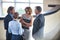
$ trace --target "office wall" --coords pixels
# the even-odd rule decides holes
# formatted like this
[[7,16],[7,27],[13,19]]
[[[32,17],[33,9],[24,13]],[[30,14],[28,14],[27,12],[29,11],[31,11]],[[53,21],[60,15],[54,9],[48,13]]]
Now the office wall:
[[[53,39],[54,38],[54,39],[57,39],[58,36],[57,36],[57,33],[58,33],[60,27],[60,11],[57,12],[57,13],[48,16],[45,16],[45,31],[44,32],[45,32],[45,37],[46,39]],[[44,0],[44,5],[43,6],[44,7],[44,11],[51,9],[51,7],[48,7],[48,4],[60,4],[60,0]],[[56,36],[55,35],[56,35]],[[54,37],[55,37],[55,38]]]

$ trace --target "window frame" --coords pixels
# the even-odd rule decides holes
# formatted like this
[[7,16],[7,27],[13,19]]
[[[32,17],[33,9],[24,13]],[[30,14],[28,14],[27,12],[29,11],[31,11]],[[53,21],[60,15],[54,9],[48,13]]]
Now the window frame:
[[[29,0],[29,2],[20,2],[16,2],[16,0],[13,1],[15,2],[4,2],[1,0],[0,0],[1,2],[0,1],[1,5],[1,15],[3,12],[3,3],[14,3],[14,7],[16,8],[16,3],[28,3],[30,7],[31,4],[42,4],[43,6],[43,3],[39,3],[35,2],[37,3],[33,2],[30,2],[31,1]],[[4,19],[6,17],[0,17],[0,19]]]

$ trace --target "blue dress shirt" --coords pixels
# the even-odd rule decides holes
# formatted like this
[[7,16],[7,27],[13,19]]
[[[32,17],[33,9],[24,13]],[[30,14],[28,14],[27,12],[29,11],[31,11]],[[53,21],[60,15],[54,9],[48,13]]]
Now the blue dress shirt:
[[24,29],[22,29],[22,27],[21,23],[16,20],[13,20],[9,22],[8,32],[13,34],[16,35],[22,35],[24,31]]

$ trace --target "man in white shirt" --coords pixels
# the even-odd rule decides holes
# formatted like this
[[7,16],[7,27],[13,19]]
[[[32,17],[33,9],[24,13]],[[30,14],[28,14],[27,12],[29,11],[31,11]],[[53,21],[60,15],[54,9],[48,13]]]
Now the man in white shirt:
[[22,33],[23,35],[24,29],[23,31],[22,26],[20,22],[16,20],[18,19],[18,13],[16,12],[13,17],[15,18],[13,20],[9,22],[9,26],[8,31],[10,33],[12,33],[12,39],[10,40],[22,40],[21,37]]

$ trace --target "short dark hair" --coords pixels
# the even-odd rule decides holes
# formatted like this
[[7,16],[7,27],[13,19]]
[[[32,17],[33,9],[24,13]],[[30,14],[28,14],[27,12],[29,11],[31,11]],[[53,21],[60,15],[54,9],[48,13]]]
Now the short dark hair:
[[36,6],[36,8],[40,13],[42,10],[42,8],[40,6]]
[[7,13],[11,13],[9,12],[15,8],[12,6],[10,6],[7,11]]
[[13,16],[15,19],[19,16],[18,12],[15,12]]

